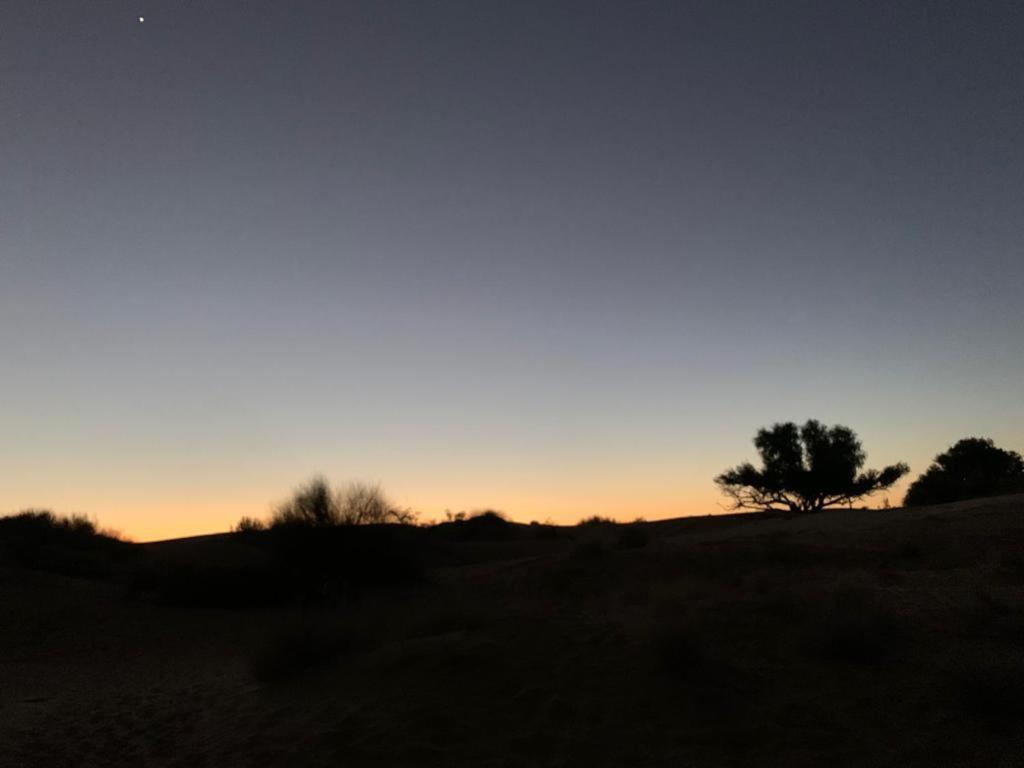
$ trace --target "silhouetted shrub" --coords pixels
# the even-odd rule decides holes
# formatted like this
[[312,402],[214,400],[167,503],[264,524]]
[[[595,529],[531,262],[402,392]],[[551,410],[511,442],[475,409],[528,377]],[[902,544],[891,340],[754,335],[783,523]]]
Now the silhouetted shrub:
[[106,533],[99,531],[95,523],[83,516],[60,517],[47,510],[27,510],[17,514],[0,518],[0,561],[6,561],[25,567],[56,572],[67,575],[97,578],[110,576],[116,566],[128,553],[130,545]]
[[455,540],[470,541],[493,541],[506,540],[520,536],[520,528],[526,530],[525,526],[517,526],[509,521],[501,512],[494,510],[484,510],[471,513],[467,516],[453,516],[452,521],[440,524],[437,528],[442,532],[449,532]]
[[909,487],[904,502],[905,506],[914,506],[945,503],[967,499],[1013,493],[1024,492],[1024,460],[1017,452],[997,448],[991,439],[967,438],[959,441],[945,452],[936,456],[933,464]]
[[529,532],[532,538],[540,540],[560,538],[565,535],[564,529],[550,523],[541,523],[537,521],[531,521],[529,525]]
[[315,477],[305,485],[297,489],[290,500],[278,507],[271,517],[271,527],[328,527],[340,524],[340,513],[338,503],[327,481],[321,477]]
[[336,492],[332,491],[328,482],[323,477],[317,477],[295,491],[291,499],[278,507],[271,517],[271,527],[309,527],[320,528],[344,525],[371,525],[388,523],[409,524],[415,522],[416,515],[412,510],[398,508],[390,503],[379,486],[355,482]]
[[246,516],[243,516],[236,525],[233,530],[239,533],[252,533],[266,530],[267,526],[264,522],[258,519]]
[[396,508],[386,497],[380,486],[353,482],[337,494],[338,513],[340,523],[346,525],[366,525],[390,523],[411,524],[415,522],[416,515],[412,510]]
[[576,524],[576,528],[586,532],[586,537],[577,548],[577,554],[582,556],[587,549],[592,556],[598,554],[599,550],[604,550],[613,545],[619,549],[641,548],[647,545],[649,538],[647,531],[643,527],[643,519],[639,518],[632,523],[622,524],[612,518],[594,515],[582,519]]
[[490,526],[501,527],[506,525],[510,522],[502,512],[495,510],[482,510],[470,513],[464,521],[474,526]]

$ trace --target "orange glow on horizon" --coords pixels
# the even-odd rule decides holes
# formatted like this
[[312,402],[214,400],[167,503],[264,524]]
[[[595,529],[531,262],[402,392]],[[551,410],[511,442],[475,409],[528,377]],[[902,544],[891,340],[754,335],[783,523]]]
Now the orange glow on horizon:
[[[724,506],[724,500],[714,489],[704,493],[693,493],[685,497],[664,498],[653,494],[643,497],[624,495],[618,498],[607,496],[599,501],[556,497],[547,501],[532,494],[496,496],[493,504],[446,505],[441,498],[425,498],[426,504],[416,505],[395,498],[395,502],[418,511],[420,523],[444,521],[446,510],[472,512],[487,509],[498,510],[517,523],[538,522],[572,526],[582,519],[596,515],[628,523],[639,518],[648,521],[686,517],[727,514],[732,511]],[[244,516],[267,519],[278,502],[288,496],[282,494],[274,501],[255,499],[191,499],[186,502],[165,501],[152,503],[144,507],[136,504],[76,505],[65,507],[47,507],[60,514],[81,513],[93,518],[101,528],[113,531],[135,542],[154,541],[227,532]],[[886,496],[880,495],[865,501],[866,506],[880,506]],[[898,505],[898,494],[889,494],[893,507]]]

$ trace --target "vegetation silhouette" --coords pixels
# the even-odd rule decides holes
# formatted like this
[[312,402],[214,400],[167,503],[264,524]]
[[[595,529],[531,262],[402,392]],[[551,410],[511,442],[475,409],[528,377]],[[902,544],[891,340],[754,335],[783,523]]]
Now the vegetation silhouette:
[[615,525],[617,521],[610,517],[595,515],[580,519],[577,523],[577,527],[598,527],[610,525]]
[[500,541],[520,537],[524,534],[519,530],[521,526],[513,525],[501,511],[487,509],[471,512],[461,512],[454,514],[450,514],[447,520],[436,527],[438,531],[458,541]]
[[421,558],[426,548],[412,524],[417,516],[411,511],[394,506],[378,485],[354,482],[335,491],[323,476],[315,476],[275,509],[267,522],[246,515],[232,529],[246,547],[224,552],[223,561],[210,558],[185,562],[174,558],[150,562],[136,574],[134,586],[168,603],[200,607],[240,609],[285,603],[320,603],[351,598],[374,589],[417,581],[421,574]]
[[266,530],[266,525],[262,520],[248,516],[243,516],[234,527],[232,530],[237,533],[250,534]]
[[10,562],[23,567],[50,571],[72,576],[93,577],[106,577],[132,554],[130,545],[111,532],[99,529],[96,523],[81,515],[59,516],[48,510],[29,509],[14,515],[0,517],[0,563]]
[[899,463],[877,470],[862,470],[866,456],[854,431],[842,425],[828,427],[815,420],[809,420],[800,428],[794,422],[778,423],[769,428],[761,428],[753,440],[764,466],[759,470],[747,462],[718,475],[715,481],[723,493],[733,500],[733,510],[786,511],[797,513],[814,513],[833,506],[850,505],[854,501],[890,487],[909,471],[907,464]]
[[[742,764],[925,765],[1016,765],[1024,700],[1024,578],[1022,498],[1006,498],[909,513],[791,517],[789,512],[623,523],[600,517],[565,526],[517,524],[496,511],[459,515],[437,525],[239,525],[242,531],[143,544],[107,541],[90,521],[33,512],[0,520],[0,575],[3,579],[4,652],[11,660],[6,690],[30,690],[35,699],[61,691],[59,711],[34,700],[31,711],[68,713],[74,724],[91,716],[101,695],[80,682],[108,676],[126,691],[100,710],[111,722],[139,715],[140,732],[156,732],[180,760],[194,760],[212,742],[239,762],[264,763],[290,739],[304,738],[301,759],[328,763],[370,732],[377,733],[355,765],[478,764],[585,755],[590,765]],[[17,529],[44,543],[34,551],[94,551],[118,566],[92,573],[108,583],[25,573],[8,557]],[[113,748],[87,744],[81,728],[63,733],[72,758],[16,764],[74,764],[79,754],[114,764]],[[203,742],[170,725],[196,696],[204,706]],[[169,670],[188,670],[185,685],[151,697]],[[14,748],[49,756],[28,735],[8,729]],[[48,555],[24,560],[36,569],[64,568],[67,562]],[[284,734],[264,726],[283,711],[292,725]],[[309,723],[343,723],[322,739]],[[4,709],[29,711],[10,694]]]
[[387,499],[380,486],[354,481],[338,491],[332,490],[328,481],[321,476],[317,476],[295,491],[291,499],[278,507],[271,517],[270,527],[275,528],[292,526],[317,528],[347,525],[408,524],[415,522],[416,515],[413,511],[396,507]]
[[645,547],[650,539],[642,518],[638,518],[630,523],[621,523],[612,518],[595,515],[578,520],[576,528],[585,533],[577,552],[582,555],[595,555],[610,547],[625,549]]
[[906,506],[930,505],[996,495],[1024,492],[1024,460],[1017,452],[998,448],[991,439],[971,437],[960,440],[946,451],[936,456],[932,465],[910,485],[904,500]]

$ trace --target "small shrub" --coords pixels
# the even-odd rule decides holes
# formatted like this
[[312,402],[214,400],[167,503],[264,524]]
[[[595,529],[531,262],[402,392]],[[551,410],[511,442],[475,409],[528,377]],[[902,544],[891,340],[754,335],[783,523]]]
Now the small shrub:
[[417,514],[410,509],[401,509],[395,506],[388,500],[380,486],[356,482],[350,484],[337,495],[337,503],[339,522],[344,525],[366,525],[390,523],[403,524],[414,524]]
[[588,527],[599,527],[616,525],[616,521],[614,519],[597,515],[593,515],[582,519],[577,523],[577,527],[585,528]]
[[321,477],[316,477],[305,485],[296,490],[290,500],[278,507],[271,517],[271,527],[326,527],[335,526],[340,523],[340,514],[337,502],[327,481]]
[[473,541],[503,541],[518,536],[518,528],[508,520],[503,513],[495,510],[483,510],[464,516],[460,513],[452,517],[451,522],[447,522],[438,527],[450,531],[456,540]]
[[243,516],[236,525],[233,530],[236,532],[244,534],[258,532],[266,530],[266,524],[259,519],[246,516]]
[[83,516],[59,517],[49,510],[29,510],[0,519],[0,561],[6,560],[20,566],[80,577],[101,578],[110,576],[122,559],[129,555],[130,545],[98,529],[96,523]]

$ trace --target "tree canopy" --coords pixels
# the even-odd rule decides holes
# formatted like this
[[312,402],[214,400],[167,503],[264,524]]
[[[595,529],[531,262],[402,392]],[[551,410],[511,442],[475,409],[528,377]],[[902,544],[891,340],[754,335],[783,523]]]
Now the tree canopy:
[[960,440],[946,451],[936,456],[933,464],[909,487],[904,503],[908,506],[944,503],[966,499],[1024,491],[1024,459],[1016,452],[997,447],[991,439],[970,437]]
[[724,494],[732,499],[734,509],[773,510],[805,513],[819,511],[829,507],[849,504],[858,499],[890,487],[910,470],[906,464],[898,463],[879,470],[862,470],[866,458],[860,442],[853,430],[841,425],[828,427],[815,420],[809,420],[802,426],[787,422],[760,429],[753,440],[764,466],[759,469],[749,463],[741,464],[720,474],[715,481]]

